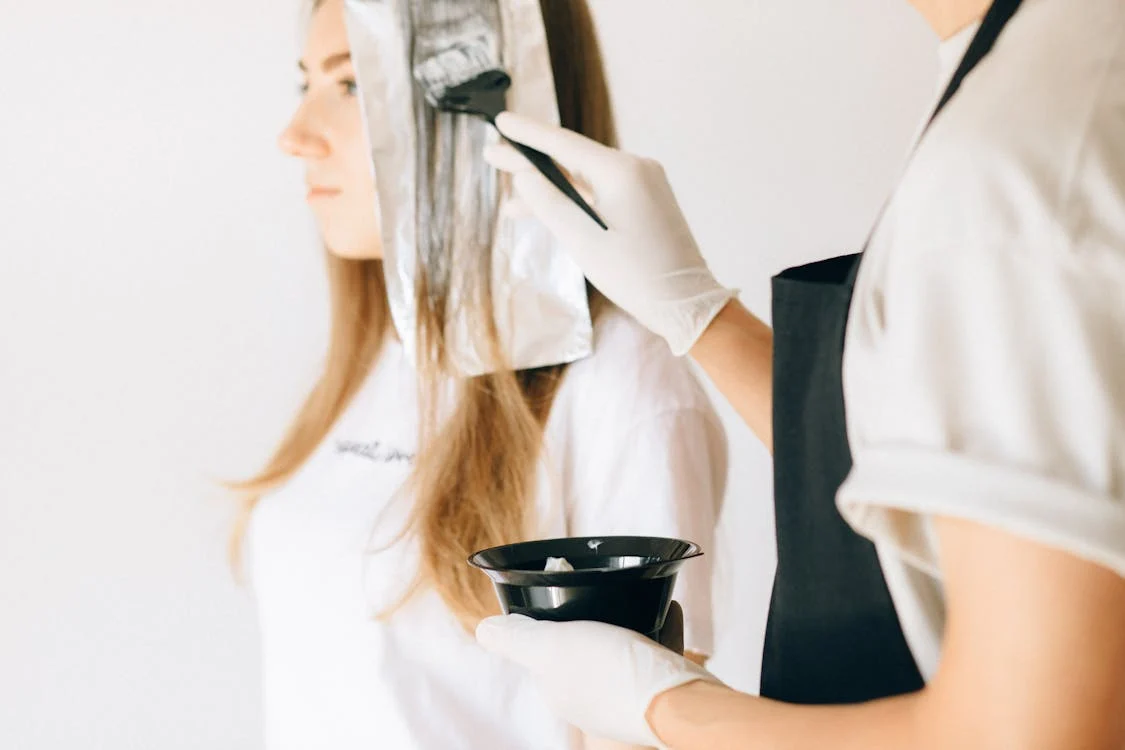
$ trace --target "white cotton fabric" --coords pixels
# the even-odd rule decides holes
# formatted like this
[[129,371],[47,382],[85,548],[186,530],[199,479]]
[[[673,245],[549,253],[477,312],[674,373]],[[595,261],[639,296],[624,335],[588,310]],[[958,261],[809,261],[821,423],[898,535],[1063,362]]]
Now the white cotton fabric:
[[[944,617],[944,594],[932,518],[939,515],[969,519],[1066,551],[1125,575],[1125,5],[1118,0],[1025,0],[1022,9],[923,140],[875,234],[857,280],[845,345],[844,388],[854,468],[837,497],[842,514],[860,532],[874,540],[908,642],[926,677],[937,668]],[[944,78],[948,79],[972,37],[973,27],[943,45]]]
[[[398,343],[390,342],[360,394],[311,459],[286,486],[261,501],[251,520],[248,553],[262,636],[266,744],[269,750],[371,750],[378,747],[399,750],[560,750],[578,747],[574,733],[556,716],[520,667],[483,650],[432,593],[421,596],[384,623],[374,616],[395,601],[415,571],[415,545],[408,540],[375,552],[395,537],[412,498],[398,490],[409,473],[417,447],[418,419],[415,373]],[[710,550],[727,471],[726,443],[719,420],[686,362],[672,357],[665,343],[616,310],[609,310],[595,326],[595,355],[570,366],[549,418],[536,502],[540,536],[639,534],[687,538]],[[704,653],[712,652],[710,555],[685,563],[675,593],[686,609],[686,648]]]

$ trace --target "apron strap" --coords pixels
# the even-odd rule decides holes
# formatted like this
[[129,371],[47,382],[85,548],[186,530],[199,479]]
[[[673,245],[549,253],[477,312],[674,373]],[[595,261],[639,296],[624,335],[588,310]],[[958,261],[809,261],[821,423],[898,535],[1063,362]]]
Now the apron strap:
[[957,70],[930,118],[927,129],[959,90],[965,78],[991,51],[994,45],[1007,24],[1014,16],[1021,6],[1021,0],[994,0],[982,22],[980,28],[971,43]]

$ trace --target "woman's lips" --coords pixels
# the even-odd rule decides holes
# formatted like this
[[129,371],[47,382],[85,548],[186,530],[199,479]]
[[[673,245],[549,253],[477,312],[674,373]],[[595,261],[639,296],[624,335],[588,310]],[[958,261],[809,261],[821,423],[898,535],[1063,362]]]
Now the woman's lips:
[[321,186],[310,186],[307,195],[307,200],[310,201],[330,198],[339,195],[341,191],[336,188]]

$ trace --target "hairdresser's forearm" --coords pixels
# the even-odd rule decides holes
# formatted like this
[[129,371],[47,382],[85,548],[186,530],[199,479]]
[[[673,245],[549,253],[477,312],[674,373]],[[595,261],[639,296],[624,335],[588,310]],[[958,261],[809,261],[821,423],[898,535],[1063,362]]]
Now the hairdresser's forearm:
[[924,689],[908,696],[848,706],[797,706],[739,694],[719,686],[697,682],[663,693],[650,705],[647,718],[655,733],[676,750],[901,750],[993,750],[1000,747],[1027,750],[1123,750],[1125,744],[1125,580],[1116,571],[1064,551],[966,520],[934,517],[946,596],[946,615],[938,668]]
[[690,353],[720,391],[767,448],[772,452],[772,354],[773,338],[771,329],[735,299],[723,309],[696,343]]
[[673,750],[861,750],[928,750],[942,746],[932,741],[940,739],[919,731],[919,707],[924,702],[922,693],[852,706],[800,706],[781,703],[739,693],[724,687],[702,682],[697,682],[665,693],[651,705],[648,718],[655,732]]

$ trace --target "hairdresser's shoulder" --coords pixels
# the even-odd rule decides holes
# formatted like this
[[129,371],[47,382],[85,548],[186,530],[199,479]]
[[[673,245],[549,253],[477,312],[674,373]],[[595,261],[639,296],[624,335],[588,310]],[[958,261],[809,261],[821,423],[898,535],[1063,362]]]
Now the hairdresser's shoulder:
[[1100,234],[1120,237],[1125,219],[1125,77],[1125,4],[1117,0],[1040,0],[1028,2],[997,43],[991,55],[967,78],[958,94],[926,135],[895,199],[908,214],[904,223],[916,228],[919,241],[939,246],[971,244],[982,248],[1019,246],[1070,250]]
[[[980,147],[1003,155],[1006,150],[1016,154],[1050,143],[1056,147],[1075,144],[1097,129],[1098,119],[1119,108],[1125,95],[1121,88],[1125,73],[1125,4],[1117,0],[1033,0],[1026,3],[987,56],[967,78],[933,130],[964,148]],[[1120,132],[1107,132],[1094,135],[1119,136]]]

